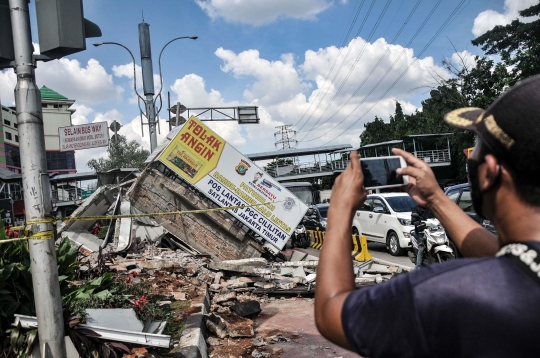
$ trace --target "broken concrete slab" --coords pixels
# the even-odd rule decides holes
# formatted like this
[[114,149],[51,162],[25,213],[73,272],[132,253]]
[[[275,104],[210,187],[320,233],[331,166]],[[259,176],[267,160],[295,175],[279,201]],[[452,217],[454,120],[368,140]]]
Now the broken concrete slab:
[[300,261],[304,260],[304,258],[308,255],[307,253],[295,250],[294,249],[289,260],[290,261]]
[[293,270],[292,268],[284,267],[280,269],[280,275],[287,276],[291,276],[293,274]]
[[306,277],[306,274],[303,268],[304,267],[295,267],[292,273],[293,278],[294,277]]
[[72,245],[79,247],[87,255],[93,252],[98,252],[103,240],[100,239],[86,230],[82,229],[79,229],[75,231],[70,230],[68,231],[64,231],[59,235],[63,238],[68,237]]
[[370,273],[376,273],[389,274],[395,272],[395,271],[390,270],[388,265],[379,264],[375,263],[372,263],[371,267],[370,267],[364,271]]
[[272,289],[276,287],[276,284],[273,282],[257,282],[253,285],[256,287],[266,289]]
[[236,299],[236,292],[228,292],[230,293],[226,293],[217,295],[214,296],[212,301],[215,303],[220,303]]
[[[117,240],[117,246],[116,251],[122,251],[127,250],[131,245],[132,226],[133,220],[132,218],[121,218],[119,221],[119,232]],[[128,201],[122,201],[120,207],[120,215],[131,215],[131,203]]]
[[206,325],[209,331],[215,334],[218,338],[223,338],[227,337],[228,333],[227,332],[227,327],[225,322],[220,316],[213,313],[212,313],[206,316]]
[[220,271],[232,271],[241,273],[246,274],[257,274],[270,273],[271,271],[267,269],[261,267],[249,266],[243,266],[234,264],[230,264],[221,262],[211,262],[208,267],[213,270]]
[[258,267],[265,266],[269,263],[266,259],[262,258],[246,258],[248,259],[228,260],[221,261],[221,263],[226,264],[230,264],[240,266],[247,266]]

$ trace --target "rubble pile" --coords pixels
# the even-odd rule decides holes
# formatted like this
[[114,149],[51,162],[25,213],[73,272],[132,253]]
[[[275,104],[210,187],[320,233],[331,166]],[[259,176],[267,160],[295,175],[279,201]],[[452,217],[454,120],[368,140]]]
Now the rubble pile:
[[[282,344],[293,344],[297,342],[296,334],[277,332],[258,332],[255,319],[264,315],[261,305],[284,300],[294,301],[299,299],[312,303],[316,284],[318,259],[299,251],[294,251],[289,259],[301,259],[296,261],[272,262],[260,257],[247,259],[219,261],[211,259],[208,255],[195,255],[181,251],[157,247],[152,244],[148,244],[137,252],[128,254],[124,257],[113,251],[106,254],[106,250],[101,250],[101,254],[93,253],[85,257],[83,265],[90,270],[114,271],[116,275],[133,283],[146,282],[150,284],[149,295],[161,297],[160,305],[170,305],[179,302],[186,302],[209,295],[209,311],[205,315],[204,324],[208,334],[206,341],[210,358],[238,356],[267,357],[282,354]],[[354,262],[357,288],[385,282],[403,270],[398,267],[369,262]],[[196,311],[188,309],[179,313],[177,319],[180,320]],[[171,347],[178,347],[179,337],[171,339]]]

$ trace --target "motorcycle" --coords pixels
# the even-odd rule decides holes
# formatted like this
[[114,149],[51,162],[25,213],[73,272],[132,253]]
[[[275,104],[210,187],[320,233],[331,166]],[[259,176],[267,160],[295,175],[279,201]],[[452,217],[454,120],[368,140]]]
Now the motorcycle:
[[443,227],[442,227],[437,219],[432,219],[422,220],[418,214],[413,213],[411,217],[415,230],[410,231],[411,237],[411,241],[412,247],[409,247],[407,254],[412,263],[416,264],[419,247],[422,239],[425,238],[426,247],[424,250],[422,264],[429,264],[439,262],[443,262],[455,259],[455,253],[449,245],[449,240]]
[[310,244],[310,239],[308,235],[307,236],[306,228],[303,224],[299,224],[301,225],[298,225],[293,234],[295,236],[294,240],[291,241],[294,242],[296,247],[303,248],[307,248]]

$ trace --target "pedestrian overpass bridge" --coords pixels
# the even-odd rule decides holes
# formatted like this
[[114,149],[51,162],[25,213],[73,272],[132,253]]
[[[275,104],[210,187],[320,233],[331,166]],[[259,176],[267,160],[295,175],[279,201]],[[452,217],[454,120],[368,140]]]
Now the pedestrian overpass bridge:
[[[246,154],[249,159],[255,162],[277,181],[289,181],[328,176],[341,173],[349,164],[349,154],[353,147],[347,144],[340,145],[324,146],[312,148],[302,148],[258,153]],[[410,152],[433,167],[451,165],[451,157],[449,137],[453,133],[440,133],[438,134],[425,134],[404,136],[401,139],[365,145],[356,150],[365,158],[392,155],[391,148],[401,148]]]

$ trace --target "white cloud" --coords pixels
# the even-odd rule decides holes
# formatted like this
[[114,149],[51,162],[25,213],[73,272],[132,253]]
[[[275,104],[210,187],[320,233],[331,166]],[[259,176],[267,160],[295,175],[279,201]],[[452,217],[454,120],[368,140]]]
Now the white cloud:
[[244,92],[245,97],[250,101],[256,99],[266,105],[270,105],[280,103],[291,100],[299,93],[308,88],[308,84],[302,82],[296,69],[292,54],[284,54],[279,61],[270,61],[260,58],[258,50],[249,50],[236,54],[232,51],[219,48],[214,53],[224,61],[225,65],[221,67],[224,72],[232,72],[236,77],[247,76],[252,76],[257,79],[253,84],[250,89]]
[[[303,119],[295,128],[305,133],[298,133],[296,139],[302,139],[308,130],[315,126],[315,128],[305,139],[319,139],[303,143],[303,147],[320,145],[344,132],[334,143],[346,143],[357,144],[359,135],[363,128],[362,124],[373,119],[375,115],[387,119],[389,114],[394,113],[396,100],[400,101],[406,112],[412,113],[416,108],[410,100],[435,84],[433,77],[448,78],[450,74],[441,67],[436,65],[432,57],[416,59],[412,49],[389,44],[382,38],[368,44],[360,37],[341,50],[342,56],[335,67],[334,71],[338,69],[344,61],[341,71],[336,77],[333,72],[328,78],[325,77],[341,49],[332,46],[316,51],[306,51],[303,63],[296,64],[291,55],[283,55],[280,61],[270,61],[261,58],[257,50],[248,50],[237,54],[232,51],[220,48],[214,53],[224,61],[223,71],[232,73],[236,77],[253,77],[253,82],[247,86],[244,94],[247,100],[260,106],[262,124],[266,116],[272,125],[267,125],[255,143],[251,137],[253,133],[247,133],[252,145],[263,143],[265,150],[272,150],[274,128],[269,128],[281,123],[294,124]],[[406,69],[407,71],[395,86],[394,83]],[[349,58],[342,57],[350,50]],[[356,61],[363,47],[363,55]],[[345,131],[350,125],[354,125],[351,130]],[[308,124],[299,128],[309,119]]]
[[2,105],[9,106],[14,105],[14,91],[16,84],[16,75],[12,69],[8,69],[6,70],[0,71],[0,102]]
[[506,25],[511,23],[511,22],[519,17],[520,21],[525,22],[530,22],[535,20],[539,17],[530,17],[524,18],[520,17],[518,11],[525,9],[538,3],[538,0],[505,0],[504,5],[504,12],[502,13],[492,10],[487,10],[481,13],[475,18],[472,33],[477,37],[483,34],[498,25]]
[[[171,91],[176,95],[176,99],[173,98],[172,103],[179,102],[190,108],[231,107],[237,106],[241,103],[235,101],[231,102],[226,102],[219,91],[212,89],[208,92],[206,91],[204,78],[194,74],[185,75],[182,79],[177,79],[171,87]],[[206,122],[206,124],[232,145],[239,146],[246,144],[246,140],[242,135],[240,125],[236,122],[231,121],[229,122]],[[200,116],[200,119],[206,118],[207,116]],[[189,115],[199,114],[195,112]],[[166,112],[162,116],[167,117]],[[184,115],[187,116],[187,111]]]
[[472,68],[476,66],[476,55],[473,54],[466,50],[462,50],[464,51],[453,53],[451,59],[451,60],[454,65],[458,69],[462,69],[463,67],[468,68]]
[[75,110],[75,113],[73,113],[72,118],[72,124],[74,125],[78,125],[85,124],[89,123],[88,116],[90,114],[95,111],[93,109],[83,104],[75,103],[70,108]]
[[305,20],[314,20],[318,14],[324,11],[333,4],[327,0],[259,0],[255,1],[251,0],[194,0],[213,20],[220,18],[227,22],[247,24],[257,26],[270,23],[283,18],[291,18]]
[[[133,63],[127,63],[127,64],[116,66],[116,65],[111,68],[115,77],[126,77],[131,80],[131,84],[127,92],[131,94],[130,99],[130,103],[137,103],[137,96],[134,92],[133,87],[133,77],[134,79]],[[135,67],[137,91],[144,99],[143,87],[142,74],[142,70],[141,66],[137,65]],[[160,76],[157,74],[153,74],[154,86],[154,92],[156,96],[160,89]]]
[[[84,68],[78,60],[64,58],[47,62],[39,62],[36,71],[36,81],[39,87],[46,86],[63,95],[71,99],[93,104],[101,103],[120,99],[123,88],[114,84],[112,75],[108,74],[96,59],[90,59]],[[4,70],[0,75],[0,93],[3,102],[8,103],[13,102],[13,91],[15,87],[16,79],[13,69]]]

